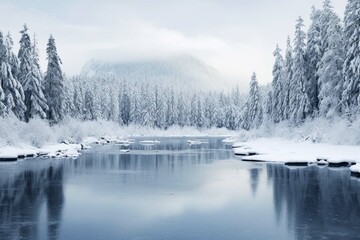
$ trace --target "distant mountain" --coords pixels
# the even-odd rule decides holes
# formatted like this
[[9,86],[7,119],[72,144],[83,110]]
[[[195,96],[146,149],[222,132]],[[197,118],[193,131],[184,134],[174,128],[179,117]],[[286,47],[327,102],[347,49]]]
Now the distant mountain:
[[123,80],[125,79],[129,82],[135,82],[161,84],[170,85],[176,88],[180,88],[184,87],[193,89],[216,90],[222,90],[227,88],[232,85],[228,79],[220,75],[214,68],[199,60],[189,55],[183,55],[183,56],[157,60],[133,62],[108,62],[96,60],[89,61],[83,68],[81,74],[82,76],[93,77],[113,77],[116,79]]

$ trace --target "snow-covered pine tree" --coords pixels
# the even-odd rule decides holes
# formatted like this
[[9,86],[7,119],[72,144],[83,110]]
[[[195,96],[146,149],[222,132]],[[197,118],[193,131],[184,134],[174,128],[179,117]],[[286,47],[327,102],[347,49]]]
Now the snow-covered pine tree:
[[31,70],[31,65],[32,53],[31,55],[32,49],[30,37],[28,33],[28,28],[26,24],[23,26],[23,30],[20,31],[21,35],[19,52],[18,54],[19,64],[20,62],[19,69],[19,74],[18,78],[21,84],[24,86],[24,83]]
[[295,124],[302,122],[309,114],[310,108],[309,100],[308,96],[306,92],[306,88],[308,80],[306,76],[307,71],[306,70],[307,63],[306,60],[306,46],[305,42],[306,36],[305,32],[302,29],[304,25],[303,20],[300,16],[297,21],[296,28],[294,43],[294,54],[293,73],[293,77],[290,83],[290,121]]
[[49,38],[47,46],[47,58],[48,62],[47,69],[44,80],[44,87],[45,99],[47,100],[48,108],[48,112],[47,117],[51,122],[56,123],[62,120],[64,116],[64,82],[62,71],[60,66],[62,63],[60,58],[58,55],[55,40],[52,35]]
[[[73,100],[74,92],[73,85],[68,83],[66,83],[64,87],[64,115],[67,116],[71,116],[74,111],[74,104]],[[70,81],[68,80],[68,78],[66,82]]]
[[277,45],[276,49],[274,53],[275,61],[273,68],[273,72],[272,88],[271,93],[272,91],[272,96],[270,100],[272,105],[271,109],[271,113],[267,113],[272,115],[271,116],[272,120],[276,123],[280,122],[283,118],[282,113],[283,115],[283,102],[284,96],[283,98],[284,92],[283,82],[282,76],[283,78],[283,58],[281,54],[281,50],[278,45]]
[[14,42],[10,33],[9,32],[6,36],[6,42],[8,47],[9,55],[9,63],[11,67],[13,77],[19,81],[18,79],[19,77],[19,70],[20,66],[19,64],[19,60],[17,56],[13,51]]
[[345,80],[344,85],[344,90],[342,96],[342,100],[345,106],[347,114],[350,114],[358,111],[358,107],[360,102],[360,77],[359,79],[360,71],[360,4],[359,0],[348,0],[345,12],[344,27],[344,35],[345,57],[343,69],[344,77]]
[[163,128],[167,128],[166,120],[167,116],[166,116],[168,112],[164,111],[166,110],[166,102],[164,94],[162,94],[160,93],[158,85],[155,86],[154,95],[154,123],[155,127],[160,128],[165,127]]
[[21,120],[24,118],[24,113],[26,108],[24,102],[24,96],[23,89],[21,85],[17,79],[17,76],[12,74],[16,73],[18,65],[16,57],[12,51],[12,40],[10,34],[6,37],[3,36],[2,32],[0,32],[0,94],[0,101],[2,101],[0,108],[0,112],[7,113],[11,112]]
[[198,97],[197,100],[196,117],[196,125],[198,128],[202,128],[204,125],[204,118],[202,102],[201,97]]
[[[244,101],[239,89],[239,88],[238,84],[235,88],[233,88],[230,101],[231,101],[235,109],[235,129],[239,129],[240,128],[241,116],[241,108],[243,107]],[[214,107],[216,107],[216,105],[214,102]]]
[[84,98],[84,106],[83,111],[84,111],[82,115],[84,116],[84,120],[93,121],[93,120],[97,120],[97,113],[94,94],[90,89],[86,89],[85,91]]
[[141,118],[143,127],[144,126],[146,126],[154,128],[155,127],[156,115],[156,111],[155,96],[154,89],[149,86],[149,84],[145,84],[147,85],[142,85],[141,90],[141,96],[143,97],[141,109],[142,109],[142,114]]
[[[84,101],[83,92],[81,84],[78,84],[74,83],[75,87],[74,85],[73,105],[74,107],[71,116],[74,118],[78,119],[82,119],[83,118],[84,108]],[[75,81],[77,82],[78,78],[75,78]]]
[[[263,106],[264,111],[263,116],[263,122],[269,123],[273,122],[273,117],[272,119],[273,113],[273,99],[272,99],[274,95],[272,92],[272,89],[270,89],[267,93],[265,97],[264,104],[264,108]],[[281,112],[282,114],[282,111]]]
[[187,117],[186,110],[185,101],[183,95],[184,94],[180,92],[178,96],[177,107],[176,105],[177,111],[177,121],[178,125],[182,127],[186,125],[186,115]]
[[249,95],[244,109],[245,111],[244,113],[242,127],[247,130],[254,128],[257,128],[261,125],[263,116],[262,106],[261,104],[260,93],[258,84],[256,76],[256,73],[254,72],[251,78]]
[[31,49],[30,70],[27,75],[22,82],[25,95],[25,106],[26,104],[25,120],[28,121],[34,117],[38,117],[43,119],[46,118],[46,111],[49,110],[44,96],[42,82],[43,84],[43,77],[41,71],[40,72],[39,55],[37,45],[37,41],[34,35],[33,44],[31,45]]
[[133,124],[140,125],[142,121],[141,118],[142,111],[141,107],[139,91],[139,87],[135,82],[135,84],[132,89],[133,89],[131,99],[131,111],[130,115],[131,117],[131,121]]
[[322,11],[318,10],[314,7],[312,7],[311,20],[311,24],[308,31],[307,45],[306,49],[308,61],[307,59],[307,73],[308,83],[306,87],[306,91],[309,97],[310,108],[310,112],[315,115],[318,110],[319,106],[319,97],[318,99],[319,91],[319,79],[318,70],[320,66],[320,62],[323,54],[322,45],[321,31],[322,27]]
[[205,126],[208,128],[210,128],[216,125],[216,117],[215,119],[217,103],[215,102],[214,95],[212,92],[208,92],[210,93],[206,96],[205,95],[204,106],[204,110]]
[[335,12],[334,11],[331,0],[324,0],[323,5],[323,9],[320,14],[320,31],[321,37],[320,35],[321,45],[322,56],[326,50],[329,46],[329,41],[330,39],[328,33],[329,26],[331,19],[332,19],[336,16],[337,16]]
[[287,47],[285,55],[285,60],[283,70],[283,93],[284,91],[282,102],[283,100],[282,107],[283,105],[282,120],[288,120],[290,116],[290,83],[292,82],[293,74],[293,51],[291,43],[290,37],[288,37],[287,42]]
[[166,101],[166,105],[165,120],[165,127],[167,128],[176,124],[177,122],[177,111],[175,98],[175,94],[173,89],[171,89]]
[[190,107],[188,123],[187,125],[192,126],[196,126],[197,120],[197,98],[196,94],[192,94],[190,103]]
[[121,117],[122,121],[122,124],[126,125],[127,127],[130,123],[130,119],[131,103],[129,94],[128,90],[127,81],[125,80],[122,85],[121,93],[120,110]]
[[[117,118],[117,111],[116,106],[118,105],[116,99],[117,99],[114,94],[113,90],[110,90],[109,93],[109,100],[108,113],[107,120],[115,122]],[[130,114],[131,116],[131,111]],[[131,118],[130,121],[131,123]]]
[[325,117],[333,117],[340,114],[341,110],[341,97],[343,90],[343,75],[342,71],[344,62],[343,39],[343,31],[340,18],[334,14],[331,18],[327,28],[327,47],[325,52],[321,60],[320,68],[318,72],[320,85],[320,91],[319,95],[320,101],[320,114]]
[[217,107],[215,110],[215,119],[216,125],[214,125],[218,128],[223,128],[225,125],[225,120],[224,122],[225,116],[225,109],[227,105],[226,97],[223,92],[221,92],[218,97],[217,100],[218,104],[215,106]]
[[226,109],[225,116],[225,124],[226,128],[232,130],[236,130],[238,127],[238,121],[239,123],[238,114],[238,110],[231,100],[232,99],[228,99],[229,103]]

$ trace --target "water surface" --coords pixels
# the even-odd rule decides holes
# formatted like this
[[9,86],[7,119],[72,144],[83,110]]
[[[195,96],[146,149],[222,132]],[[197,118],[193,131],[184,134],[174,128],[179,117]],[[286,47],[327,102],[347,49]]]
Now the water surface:
[[112,240],[125,239],[214,239],[360,239],[360,181],[350,177],[348,168],[322,168],[315,166],[300,168],[289,168],[283,165],[273,164],[246,163],[235,157],[230,147],[222,144],[221,138],[212,138],[200,139],[207,144],[196,146],[187,145],[187,138],[160,138],[161,144],[153,146],[139,144],[138,138],[128,154],[119,150],[125,147],[114,145],[97,146],[81,155],[78,159],[37,159],[25,160],[12,164],[0,164],[0,240],[25,239],[91,240],[108,239]]

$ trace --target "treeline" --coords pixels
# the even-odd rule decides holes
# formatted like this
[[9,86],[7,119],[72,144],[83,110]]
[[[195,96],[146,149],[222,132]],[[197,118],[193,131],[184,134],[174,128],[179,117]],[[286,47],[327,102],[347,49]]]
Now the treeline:
[[178,89],[174,89],[171,85],[143,84],[128,82],[125,80],[120,83],[115,79],[111,77],[97,78],[90,78],[78,76],[67,80],[65,95],[65,113],[73,118],[85,120],[96,120],[103,119],[116,122],[122,125],[128,125],[132,124],[160,128],[165,129],[174,125],[183,126],[194,126],[199,128],[224,127],[231,129],[239,129],[241,121],[243,101],[244,97],[240,92],[239,88],[235,88],[228,93],[218,92],[204,92],[192,90]]
[[[303,30],[304,26],[301,16],[297,21],[293,45],[289,37],[284,58],[281,53],[281,49],[277,47],[274,53],[275,61],[273,68],[273,77],[271,88],[264,101],[264,118],[275,123],[286,120],[295,125],[301,123],[306,119],[317,117],[334,118],[338,116],[346,116],[351,120],[356,117],[359,112],[360,96],[360,10],[360,0],[348,0],[343,23],[334,10],[330,0],[325,0],[321,11],[313,7],[311,15],[311,24],[306,34]],[[257,92],[253,86],[250,93],[250,99],[256,98]],[[256,115],[261,115],[260,111],[256,111]],[[249,123],[255,118],[251,116]]]
[[46,50],[48,63],[46,72],[43,74],[40,69],[39,58],[39,53],[35,36],[32,41],[28,32],[28,28],[25,24],[23,28],[20,32],[21,36],[19,52],[16,56],[13,51],[13,41],[10,34],[5,35],[0,31],[0,116],[14,115],[24,121],[29,121],[32,117],[46,118],[52,123],[56,123],[60,121],[64,118],[64,109],[63,105],[64,93],[64,79],[60,65],[61,61],[58,55],[54,38],[50,35]]
[[192,89],[176,89],[165,83],[161,85],[121,81],[110,77],[94,78],[80,76],[64,79],[60,67],[61,61],[57,54],[54,39],[50,37],[47,49],[48,65],[44,77],[40,70],[36,40],[30,41],[26,25],[21,32],[20,50],[17,57],[12,51],[13,42],[10,35],[4,36],[0,33],[0,60],[1,66],[0,115],[14,114],[21,120],[28,121],[34,117],[47,118],[53,123],[57,123],[67,116],[83,120],[93,120],[104,119],[124,125],[134,124],[165,129],[173,125],[186,126],[195,126],[200,128],[223,127],[230,129],[247,129],[257,128],[263,124],[287,121],[292,125],[299,125],[307,119],[322,117],[332,119],[338,116],[345,116],[352,121],[359,113],[360,99],[360,0],[348,0],[343,23],[335,12],[330,0],[325,0],[322,9],[312,9],[310,26],[306,34],[301,16],[297,21],[293,41],[288,38],[286,51],[283,57],[281,49],[277,46],[274,55],[275,59],[272,83],[268,86],[259,87],[255,72],[251,78],[249,95],[245,96],[241,94],[239,89],[235,88],[227,93],[221,92],[203,92]]

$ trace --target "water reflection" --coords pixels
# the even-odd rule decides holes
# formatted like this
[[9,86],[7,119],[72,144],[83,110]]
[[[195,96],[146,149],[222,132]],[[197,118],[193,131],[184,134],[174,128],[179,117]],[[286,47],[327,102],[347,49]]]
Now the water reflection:
[[252,168],[249,170],[250,176],[250,182],[253,195],[254,196],[256,196],[258,186],[259,182],[259,180],[261,169],[257,168]]
[[349,177],[348,169],[334,169],[313,167],[301,168],[290,168],[280,165],[244,163],[233,158],[232,150],[222,144],[221,139],[213,138],[206,139],[208,143],[200,146],[189,146],[184,138],[161,139],[161,144],[145,147],[139,144],[132,145],[130,153],[122,153],[118,145],[99,146],[81,155],[78,159],[48,160],[37,159],[27,160],[13,164],[0,164],[0,240],[25,239],[48,239],[57,240],[80,239],[215,239],[357,239],[360,231],[360,182]]
[[38,164],[34,170],[34,164],[29,164],[25,163],[18,167],[14,166],[0,166],[0,239],[39,239],[39,227],[40,214],[43,206],[46,205],[47,211],[47,226],[49,239],[57,239],[57,237],[61,221],[62,208],[64,204],[63,181],[63,165],[59,164]]
[[359,239],[360,227],[360,182],[355,179],[349,178],[349,169],[338,169],[320,168],[316,166],[310,167],[304,169],[298,168],[289,168],[279,165],[267,165],[267,174],[269,180],[273,186],[274,206],[278,222],[285,217],[288,226],[288,230],[293,232],[295,239]]

